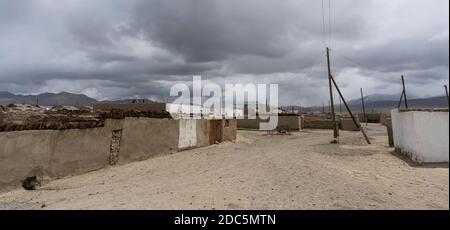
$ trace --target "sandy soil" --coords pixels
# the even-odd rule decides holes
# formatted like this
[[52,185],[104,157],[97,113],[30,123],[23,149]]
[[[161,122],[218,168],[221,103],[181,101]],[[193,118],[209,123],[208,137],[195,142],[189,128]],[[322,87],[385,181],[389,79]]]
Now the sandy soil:
[[27,191],[19,189],[0,195],[0,209],[449,209],[449,173],[448,164],[440,165],[415,165],[403,158],[392,153],[393,149],[387,147],[387,139],[384,127],[377,125],[369,125],[368,132],[374,144],[367,146],[359,132],[341,132],[341,145],[330,145],[331,131],[310,130],[290,135],[267,135],[263,132],[238,131],[238,143],[227,143],[191,150],[121,166],[109,168],[85,174],[53,181],[35,191]]

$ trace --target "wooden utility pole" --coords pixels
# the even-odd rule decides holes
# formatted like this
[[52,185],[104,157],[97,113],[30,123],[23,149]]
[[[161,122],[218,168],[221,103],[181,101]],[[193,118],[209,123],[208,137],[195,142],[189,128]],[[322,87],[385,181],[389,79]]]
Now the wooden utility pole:
[[367,126],[367,117],[365,109],[365,104],[364,99],[363,90],[362,88],[360,89],[361,95],[362,106],[363,112],[364,120]]
[[403,93],[405,104],[406,109],[408,109],[408,106],[407,97],[405,84],[404,77],[403,75],[401,76],[403,88]]
[[340,97],[339,98],[339,103],[340,113],[342,116],[342,101]]
[[448,105],[450,108],[449,96],[448,89],[447,85],[444,85],[444,86],[446,93],[446,94]]
[[326,50],[327,58],[328,74],[329,86],[330,100],[331,114],[333,123],[334,137],[336,143],[339,136],[339,132],[338,125],[336,121],[335,111],[334,107],[333,92],[332,80],[331,69],[330,58],[329,53],[329,49],[327,46]]
[[363,135],[365,139],[368,144],[372,144],[371,143],[363,128],[361,126],[356,120],[350,108],[346,102],[345,99],[342,94],[339,88],[332,75],[330,75],[331,79],[339,94],[352,119],[355,125],[359,128]]
[[401,106],[401,104],[403,100],[404,92],[405,91],[402,91],[398,105],[398,110]]

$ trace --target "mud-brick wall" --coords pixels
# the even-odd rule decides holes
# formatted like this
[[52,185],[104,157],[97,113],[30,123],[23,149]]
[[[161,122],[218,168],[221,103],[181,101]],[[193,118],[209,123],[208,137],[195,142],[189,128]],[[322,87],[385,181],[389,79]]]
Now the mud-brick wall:
[[[354,123],[353,119],[349,118],[341,118],[340,123],[341,129],[345,131],[360,131],[360,128]],[[358,123],[360,122],[358,121],[357,121]]]
[[223,120],[223,141],[235,141],[237,137],[237,120],[235,119],[226,119],[228,120]]
[[110,152],[111,135],[113,130],[121,128],[121,121],[115,120],[107,120],[104,127],[89,129],[55,130],[38,130],[6,132],[0,132],[0,191],[10,188],[20,186],[22,180],[29,176],[44,176],[54,178],[77,174],[95,170],[105,167],[107,165]]
[[5,117],[4,113],[3,112],[1,107],[0,110],[0,126],[3,125]]
[[302,129],[302,120],[301,122],[302,117],[300,116],[279,116],[278,119],[278,124],[277,129],[281,130],[296,131],[301,131]]
[[204,119],[199,119],[197,120],[196,121],[196,133],[197,143],[197,147],[202,147],[210,145],[210,142],[209,137],[210,139],[209,132],[210,128],[209,127],[210,124],[209,124],[208,120]]
[[120,141],[119,164],[127,163],[135,161],[142,160],[161,155],[169,154],[178,151],[179,131],[179,121],[171,119],[136,118],[126,118],[123,123],[122,136]]
[[304,125],[305,127],[305,129],[332,129],[334,128],[334,124],[332,120],[316,119],[305,119]]
[[243,118],[241,119],[237,119],[237,128],[240,129],[258,130],[259,130],[260,126],[260,120],[258,117],[254,119]]

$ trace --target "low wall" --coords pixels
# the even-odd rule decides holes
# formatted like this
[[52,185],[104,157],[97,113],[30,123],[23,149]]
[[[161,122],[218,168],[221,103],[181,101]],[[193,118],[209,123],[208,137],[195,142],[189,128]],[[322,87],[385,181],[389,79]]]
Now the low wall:
[[334,129],[334,124],[332,120],[327,120],[319,119],[313,120],[315,119],[305,119],[304,125],[305,129]]
[[231,119],[227,120],[224,120],[223,133],[223,141],[235,141],[237,137],[237,120],[235,119]]
[[55,178],[82,173],[99,169],[105,167],[108,163],[110,152],[111,134],[113,130],[121,129],[122,125],[122,121],[108,120],[104,127],[89,129],[55,130],[38,130],[6,132],[0,132],[0,191],[19,186],[21,185],[21,181],[30,176],[42,176]]
[[392,124],[394,144],[397,150],[410,157],[414,161],[422,163],[440,163],[449,161],[449,115],[448,110],[444,111],[406,110],[398,110],[396,109],[391,111],[392,117]]
[[[367,123],[380,123],[380,113],[366,113]],[[358,113],[358,118],[361,123],[365,123],[366,121],[364,117],[364,113]]]
[[[84,129],[50,130],[32,130],[5,132],[0,132],[0,191],[5,191],[20,186],[23,180],[32,176],[56,178],[79,174],[100,169],[110,165],[125,164],[130,162],[142,160],[161,155],[170,154],[185,149],[206,146],[210,144],[210,120],[202,119],[184,119],[180,120],[148,118],[106,119],[103,127]],[[236,141],[237,120],[229,120],[218,120],[222,126],[222,141]]]
[[122,133],[122,137],[120,141],[120,145],[119,164],[123,164],[146,159],[157,156],[169,154],[178,151],[179,139],[179,120],[165,119],[139,118],[127,118],[123,120]]
[[[302,118],[301,116],[291,115],[279,115],[278,117],[278,121],[277,130],[297,131],[301,131],[303,129],[302,126],[303,125]],[[254,119],[237,119],[237,128],[241,129],[258,130],[260,129],[260,123],[262,122],[264,123],[268,121],[261,120],[258,116]]]
[[388,122],[390,122],[391,116],[391,114],[389,113],[381,113],[380,116],[380,123],[385,126],[388,126]]
[[300,116],[279,116],[278,119],[278,124],[277,128],[278,130],[297,131],[301,131],[302,129],[302,117]]
[[360,131],[359,127],[355,125],[355,124],[351,118],[341,118],[340,123],[341,129],[345,131]]
[[159,113],[166,112],[166,104],[164,103],[129,103],[125,104],[105,103],[100,103],[98,104],[94,104],[93,107],[94,111],[108,111],[115,110],[130,111],[134,110],[135,111],[158,112]]
[[260,122],[260,118],[250,119],[245,118],[247,119],[237,119],[237,128],[240,129],[258,130],[259,130],[260,126],[259,127]]
[[2,126],[4,122],[5,116],[3,112],[3,110],[2,112],[0,108],[0,126]]

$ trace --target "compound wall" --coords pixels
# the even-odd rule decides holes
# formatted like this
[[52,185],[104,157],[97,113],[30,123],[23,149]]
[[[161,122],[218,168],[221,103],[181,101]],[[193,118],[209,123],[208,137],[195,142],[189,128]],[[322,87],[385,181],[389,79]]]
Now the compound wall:
[[396,109],[391,111],[392,117],[392,124],[394,144],[397,150],[410,157],[414,161],[422,163],[440,163],[449,161],[449,115],[448,111],[428,111],[406,110],[398,110]]
[[[208,127],[209,121],[204,119],[198,120],[187,119],[183,120],[144,118],[127,118],[123,119],[107,119],[103,127],[84,129],[50,130],[32,130],[5,132],[0,132],[0,191],[4,191],[15,187],[19,187],[25,178],[33,176],[56,178],[83,173],[103,168],[111,165],[122,164],[176,152],[183,149],[205,146],[210,144]],[[236,120],[229,120],[222,130],[222,141],[232,141],[236,139]]]

